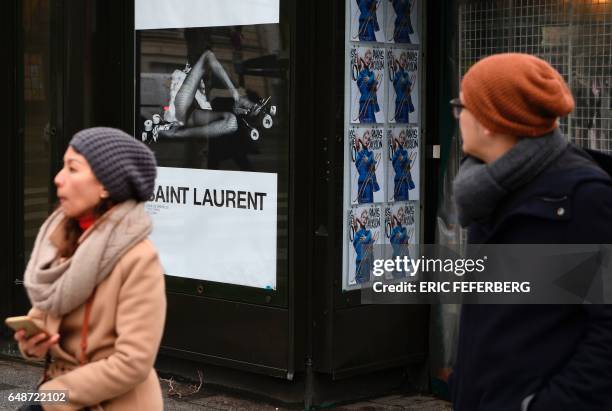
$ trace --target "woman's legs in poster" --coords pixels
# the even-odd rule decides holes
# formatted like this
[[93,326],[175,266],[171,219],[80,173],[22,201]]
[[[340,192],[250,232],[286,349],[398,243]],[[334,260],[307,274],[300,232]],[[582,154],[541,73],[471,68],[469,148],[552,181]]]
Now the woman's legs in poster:
[[174,101],[177,121],[181,123],[183,127],[176,127],[169,130],[160,130],[161,137],[205,137],[214,138],[233,133],[238,130],[238,124],[236,116],[232,113],[226,112],[218,112],[193,108],[194,99],[201,80],[205,74],[207,69],[230,91],[236,107],[248,108],[251,103],[241,98],[222,65],[218,61],[212,51],[207,50],[200,57],[191,69],[177,93]]
[[214,138],[226,135],[234,132],[238,130],[238,121],[234,114],[227,112],[217,112],[209,110],[194,109],[190,115],[184,127],[173,129],[166,131],[160,131],[160,135],[164,135],[172,137],[205,137]]
[[190,70],[176,95],[174,100],[176,116],[177,121],[185,124],[191,107],[194,101],[196,93],[199,87],[200,81],[205,74],[204,61],[206,53],[204,53]]
[[200,57],[191,69],[184,81],[175,98],[176,117],[178,121],[185,123],[186,118],[189,113],[189,110],[193,102],[201,80],[206,72],[207,68],[225,87],[231,94],[236,104],[240,100],[240,96],[223,67],[219,62],[212,51],[206,50]]
[[210,70],[214,77],[219,80],[224,87],[229,91],[234,101],[235,109],[239,109],[245,112],[255,105],[255,104],[245,97],[241,96],[231,80],[225,69],[217,59],[215,55],[212,51],[206,51],[203,55]]

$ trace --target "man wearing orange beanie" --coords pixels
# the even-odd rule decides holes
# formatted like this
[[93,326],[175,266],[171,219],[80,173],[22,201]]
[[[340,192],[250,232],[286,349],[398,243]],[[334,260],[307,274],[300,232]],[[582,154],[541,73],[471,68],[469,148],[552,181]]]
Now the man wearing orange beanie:
[[[612,158],[569,144],[558,128],[558,120],[573,110],[574,100],[562,76],[544,60],[525,54],[500,54],[485,58],[471,67],[462,80],[460,98],[451,102],[461,130],[465,158],[453,185],[460,225],[468,228],[468,242],[474,244],[552,244],[563,243],[612,244]],[[477,411],[612,410],[612,305],[463,305],[456,363],[449,381],[455,411]]]

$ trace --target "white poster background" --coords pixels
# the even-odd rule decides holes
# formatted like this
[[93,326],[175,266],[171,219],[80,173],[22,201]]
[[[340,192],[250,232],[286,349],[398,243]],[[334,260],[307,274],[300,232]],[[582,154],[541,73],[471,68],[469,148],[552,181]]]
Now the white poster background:
[[[205,170],[158,167],[155,192],[168,186],[185,187],[183,195],[152,201],[146,203],[146,208],[153,220],[154,229],[151,238],[159,252],[166,274],[175,276],[262,288],[276,289],[277,211],[277,174],[248,172]],[[265,193],[262,202],[257,205],[258,209],[247,209],[195,204],[202,203],[205,189],[228,190]]]
[[279,23],[279,0],[135,0],[135,30],[198,27],[231,26]]

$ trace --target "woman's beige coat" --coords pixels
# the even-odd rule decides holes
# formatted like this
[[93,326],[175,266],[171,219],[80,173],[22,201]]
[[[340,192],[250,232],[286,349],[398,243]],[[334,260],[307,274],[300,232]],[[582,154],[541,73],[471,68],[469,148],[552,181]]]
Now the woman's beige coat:
[[[143,240],[122,256],[110,274],[98,285],[90,316],[86,366],[79,366],[81,336],[84,314],[84,305],[59,318],[35,308],[31,309],[28,315],[34,318],[38,325],[52,334],[60,333],[60,343],[50,348],[53,359],[48,374],[52,379],[41,386],[39,390],[68,390],[69,403],[60,405],[44,405],[45,410],[74,410],[99,405],[106,411],[123,410],[138,410],[155,411],[163,409],[162,397],[158,378],[153,366],[160,345],[166,314],[166,301],[163,271],[156,251],[150,240]],[[60,235],[52,235],[52,241],[57,242]]]

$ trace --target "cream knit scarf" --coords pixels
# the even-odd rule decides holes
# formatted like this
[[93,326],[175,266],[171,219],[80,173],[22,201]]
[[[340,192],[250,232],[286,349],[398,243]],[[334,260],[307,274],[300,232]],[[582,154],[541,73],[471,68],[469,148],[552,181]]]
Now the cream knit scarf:
[[51,235],[66,219],[60,207],[43,224],[37,236],[32,254],[24,276],[24,282],[28,295],[33,306],[56,316],[63,316],[86,302],[96,286],[106,278],[120,258],[135,245],[147,237],[152,230],[152,223],[144,208],[144,203],[128,200],[115,206],[96,221],[79,239],[79,245],[72,257],[63,261],[58,260],[56,247],[50,240]]

